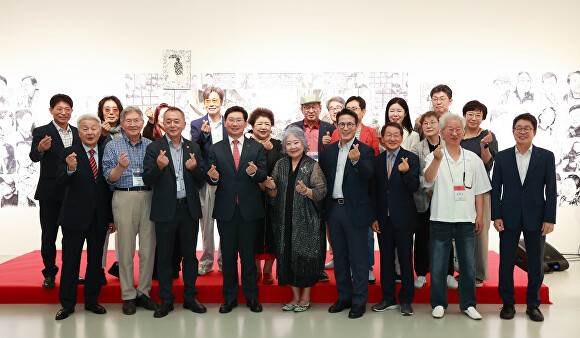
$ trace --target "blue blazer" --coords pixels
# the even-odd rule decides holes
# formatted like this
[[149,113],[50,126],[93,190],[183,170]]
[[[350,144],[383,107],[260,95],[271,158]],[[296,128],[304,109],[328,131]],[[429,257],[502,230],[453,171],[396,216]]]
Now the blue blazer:
[[[319,130],[318,145],[318,150],[319,156],[323,149],[323,146],[322,139],[328,132],[331,137],[333,133],[333,132],[336,128],[335,126],[329,123],[320,120]],[[300,120],[292,123],[288,126],[296,126],[303,130],[304,128],[304,120]]]
[[[61,137],[53,123],[49,122],[48,124],[35,128],[32,133],[33,139],[31,149],[29,156],[33,162],[40,162],[40,175],[35,195],[35,200],[59,201],[63,200],[64,190],[56,184],[60,159],[60,154],[64,147]],[[45,136],[50,136],[52,139],[50,148],[42,154],[38,150],[38,146],[40,142]],[[73,137],[72,145],[81,144],[77,128],[69,125],[72,131]]]
[[521,183],[516,161],[514,146],[498,153],[495,159],[492,181],[491,204],[492,220],[502,219],[505,229],[516,229],[521,222],[526,230],[533,231],[540,230],[543,222],[556,223],[556,209],[557,199],[555,165],[554,153],[539,147],[533,146],[532,153],[525,181]]
[[[420,169],[420,165],[418,156],[402,148],[401,147],[395,159],[390,178],[387,180],[387,151],[383,152],[374,158],[374,173],[370,188],[370,194],[374,204],[375,220],[377,220],[381,228],[385,227],[387,223],[387,207],[393,224],[396,229],[407,230],[412,230],[416,228],[419,222],[417,211],[413,194],[419,189],[420,185],[419,175]],[[408,158],[409,170],[403,175],[398,169],[398,165],[402,162],[402,158]]]
[[[258,183],[265,182],[267,166],[264,146],[250,138],[244,138],[243,149],[241,149],[240,160],[238,169],[236,169],[231,148],[229,143],[228,134],[226,133],[223,140],[213,145],[210,149],[209,160],[207,164],[208,169],[214,164],[219,174],[219,179],[217,183],[213,182],[210,177],[206,174],[207,182],[211,185],[217,185],[214,207],[212,217],[219,221],[230,221],[233,217],[236,205],[236,196],[238,196],[241,215],[245,221],[250,221],[260,219],[264,217],[264,205],[260,188]],[[246,168],[251,160],[258,168],[254,176],[249,176],[246,172]]]
[[[198,143],[201,149],[201,153],[204,161],[204,163],[208,163],[210,147],[213,143],[211,132],[207,138],[201,131],[201,127],[206,120],[209,126],[209,116],[207,113],[205,116],[195,120],[191,121],[191,127],[190,131],[191,135],[191,141]],[[223,138],[227,138],[228,135],[225,127],[225,123],[222,116],[222,132]]]
[[[62,227],[73,230],[80,231],[84,231],[88,229],[93,219],[96,217],[97,227],[103,230],[108,228],[108,224],[113,222],[112,205],[111,206],[112,193],[106,180],[103,175],[102,160],[104,152],[102,147],[99,148],[98,155],[98,169],[97,180],[95,180],[90,164],[89,159],[81,143],[77,143],[61,151],[59,164],[57,185],[63,187],[65,192],[58,222]],[[66,157],[74,152],[77,154],[77,169],[70,175],[67,174],[67,168]]]
[[[373,175],[373,166],[374,152],[373,148],[355,139],[352,145],[359,144],[360,158],[354,166],[347,158],[344,171],[344,175],[342,187],[346,207],[351,221],[355,226],[362,227],[370,227],[374,219],[373,204],[368,192],[369,183]],[[326,196],[324,217],[327,221],[329,217],[328,211],[332,202],[332,193],[336,176],[336,171],[339,149],[338,145],[340,141],[327,145],[319,156],[319,163],[328,183],[328,192]]]

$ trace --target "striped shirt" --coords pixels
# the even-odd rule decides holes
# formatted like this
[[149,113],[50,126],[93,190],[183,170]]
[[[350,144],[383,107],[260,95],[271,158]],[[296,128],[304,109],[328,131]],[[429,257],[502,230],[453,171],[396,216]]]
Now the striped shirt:
[[102,163],[103,167],[103,174],[108,183],[108,181],[111,171],[118,165],[118,159],[122,153],[128,154],[127,158],[129,159],[130,165],[126,168],[117,182],[113,183],[109,182],[110,186],[113,188],[129,188],[134,187],[133,182],[133,171],[138,170],[143,174],[143,162],[147,147],[152,141],[142,137],[134,146],[129,140],[122,130],[122,136],[108,142],[105,147]]

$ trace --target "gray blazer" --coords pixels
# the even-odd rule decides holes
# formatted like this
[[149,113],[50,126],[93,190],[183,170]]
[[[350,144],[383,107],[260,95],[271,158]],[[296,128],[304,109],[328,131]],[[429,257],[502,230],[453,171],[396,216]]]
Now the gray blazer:
[[[428,195],[433,191],[432,187],[426,189],[425,184],[424,172],[426,163],[425,159],[430,153],[427,137],[423,139],[410,150],[419,157],[420,169],[419,180],[420,178],[420,186],[418,191],[414,193],[414,198],[416,206],[418,212],[426,212],[430,205],[431,197]],[[444,141],[441,138],[441,146],[445,145]]]

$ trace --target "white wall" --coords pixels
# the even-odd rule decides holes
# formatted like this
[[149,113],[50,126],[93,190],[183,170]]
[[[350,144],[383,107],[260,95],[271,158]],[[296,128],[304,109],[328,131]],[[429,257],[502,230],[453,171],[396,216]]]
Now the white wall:
[[[580,2],[572,0],[546,2],[537,0],[491,1],[482,2],[453,0],[440,2],[421,0],[397,1],[311,1],[299,0],[291,2],[258,0],[209,2],[205,1],[88,1],[68,0],[56,1],[2,0],[0,12],[0,75],[35,74],[43,87],[78,97],[123,94],[123,74],[161,72],[161,57],[164,49],[190,49],[192,53],[192,72],[258,72],[388,71],[401,70],[420,75],[423,81],[453,83],[457,110],[470,98],[462,96],[463,87],[487,88],[483,84],[492,73],[524,70],[564,72],[580,69],[580,46],[578,42]],[[0,209],[0,254],[20,254],[41,247],[37,209]],[[547,239],[562,251],[576,251],[580,241],[579,208],[559,209],[557,231]],[[41,102],[48,107],[48,100],[53,93],[41,91]],[[92,112],[95,107],[75,106],[76,110],[83,109]],[[497,248],[496,236],[492,233],[491,248]],[[481,92],[483,99],[490,94]]]

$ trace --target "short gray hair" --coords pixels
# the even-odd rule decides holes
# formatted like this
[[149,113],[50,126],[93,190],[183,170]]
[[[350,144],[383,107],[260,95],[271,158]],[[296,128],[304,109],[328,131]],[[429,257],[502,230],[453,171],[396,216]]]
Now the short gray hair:
[[128,106],[122,110],[119,117],[119,121],[123,121],[126,114],[131,112],[135,112],[139,114],[142,119],[143,119],[143,114],[141,110],[136,106]]
[[440,130],[443,130],[446,126],[448,122],[448,121],[455,120],[460,122],[462,126],[462,129],[465,129],[466,125],[466,120],[462,117],[456,114],[449,113],[445,113],[440,117],[439,122]]
[[79,116],[77,120],[77,126],[79,126],[82,121],[86,120],[90,120],[90,119],[94,120],[98,122],[99,128],[101,127],[101,121],[99,117],[97,115],[93,114],[86,113]]
[[299,139],[302,143],[304,147],[304,151],[307,152],[308,150],[308,143],[304,133],[303,129],[297,126],[291,125],[284,130],[282,138],[282,153],[286,154],[286,141],[288,136],[293,135]]
[[341,103],[341,104],[344,108],[345,104],[345,100],[341,97],[339,96],[335,96],[331,98],[326,102],[326,108],[329,109],[330,102],[335,101]]

